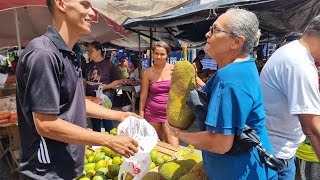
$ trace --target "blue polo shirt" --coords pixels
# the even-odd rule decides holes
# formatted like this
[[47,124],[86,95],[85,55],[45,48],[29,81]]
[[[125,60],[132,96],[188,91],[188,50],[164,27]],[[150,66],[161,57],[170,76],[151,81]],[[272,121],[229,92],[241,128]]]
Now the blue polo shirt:
[[73,179],[83,171],[84,155],[85,148],[83,145],[69,144],[40,136],[36,130],[32,113],[35,112],[45,114],[53,114],[64,120],[81,127],[87,127],[86,119],[85,96],[81,74],[81,64],[75,53],[66,44],[60,35],[54,27],[49,26],[46,34],[32,40],[26,47],[19,59],[17,66],[17,106],[18,120],[21,142],[22,153],[20,161],[19,171],[26,176],[35,179]]
[[[268,139],[268,135],[265,126],[265,116],[259,78],[256,66],[253,59],[245,61],[232,63],[221,69],[219,69],[203,88],[202,90],[210,94],[210,99],[207,117],[204,125],[200,127],[203,130],[226,135],[235,134],[239,135],[242,133],[245,123],[255,130],[256,130],[262,143],[262,146],[272,153],[272,149]],[[236,156],[223,154],[223,155],[205,151],[203,151],[203,165],[208,175],[209,179],[220,180],[239,180],[251,180],[265,180],[275,175],[275,172],[265,167],[265,165],[261,163],[257,150],[255,148],[252,152],[246,153]]]

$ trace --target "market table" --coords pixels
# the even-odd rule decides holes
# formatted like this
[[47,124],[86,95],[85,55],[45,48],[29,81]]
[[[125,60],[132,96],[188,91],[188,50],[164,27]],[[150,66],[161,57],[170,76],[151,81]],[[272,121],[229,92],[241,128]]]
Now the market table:
[[[135,106],[136,100],[135,100],[137,92],[141,91],[140,90],[140,85],[134,85],[136,86],[130,85],[121,85],[114,88],[116,91],[117,94],[119,90],[125,91],[132,105],[132,112],[135,112]],[[131,97],[129,93],[129,92],[131,92]]]
[[[17,131],[17,123],[11,122],[6,123],[0,124],[0,160],[2,160],[5,156],[11,170],[14,171],[18,164],[17,156],[18,157],[19,156],[15,152],[20,149],[20,138]],[[9,139],[9,147],[7,144],[7,148],[3,143],[3,140],[5,139]],[[11,153],[12,159],[5,155],[8,153]]]
[[97,97],[90,96],[86,96],[85,98],[97,104],[101,105],[102,103],[102,99]]

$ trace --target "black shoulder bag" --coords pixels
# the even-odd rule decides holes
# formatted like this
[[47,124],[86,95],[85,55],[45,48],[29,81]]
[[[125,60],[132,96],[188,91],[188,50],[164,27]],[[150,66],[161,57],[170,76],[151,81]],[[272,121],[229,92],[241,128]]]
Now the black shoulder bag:
[[[235,135],[234,143],[232,147],[226,154],[234,155],[238,155],[244,153],[249,152],[253,150],[253,148],[257,148],[260,158],[261,162],[265,163],[268,167],[276,171],[281,172],[283,168],[282,162],[267,151],[266,149],[262,148],[261,144],[262,144],[256,131],[247,125],[245,125],[242,135]],[[201,91],[195,89],[191,91],[187,100],[187,104],[189,108],[190,108],[197,119],[204,123],[206,119],[206,117],[208,110],[208,106],[210,98],[205,92]]]

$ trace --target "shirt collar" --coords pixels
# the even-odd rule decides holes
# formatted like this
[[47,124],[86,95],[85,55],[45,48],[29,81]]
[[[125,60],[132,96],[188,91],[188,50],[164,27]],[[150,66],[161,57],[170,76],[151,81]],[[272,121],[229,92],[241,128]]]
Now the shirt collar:
[[59,50],[63,50],[65,51],[72,52],[72,51],[67,45],[63,39],[55,28],[49,25],[46,34],[45,32],[45,36],[49,37],[51,40]]

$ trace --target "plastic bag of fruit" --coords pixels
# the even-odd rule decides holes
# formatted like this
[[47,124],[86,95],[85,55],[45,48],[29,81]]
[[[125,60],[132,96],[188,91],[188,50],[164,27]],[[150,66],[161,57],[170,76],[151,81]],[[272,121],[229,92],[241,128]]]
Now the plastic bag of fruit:
[[127,135],[131,137],[138,142],[138,151],[135,155],[130,157],[131,158],[126,158],[120,167],[119,173],[124,172],[124,177],[118,176],[118,180],[124,179],[128,176],[132,176],[134,180],[142,179],[142,178],[149,170],[151,163],[151,158],[150,153],[156,145],[158,141],[158,137],[155,129],[144,119],[139,119],[132,116],[128,116],[123,122],[119,124],[118,129],[118,135]]
[[112,102],[108,96],[104,94],[101,86],[99,86],[98,90],[94,90],[96,91],[96,97],[101,98],[102,100],[102,106],[107,108],[110,109],[112,108]]

